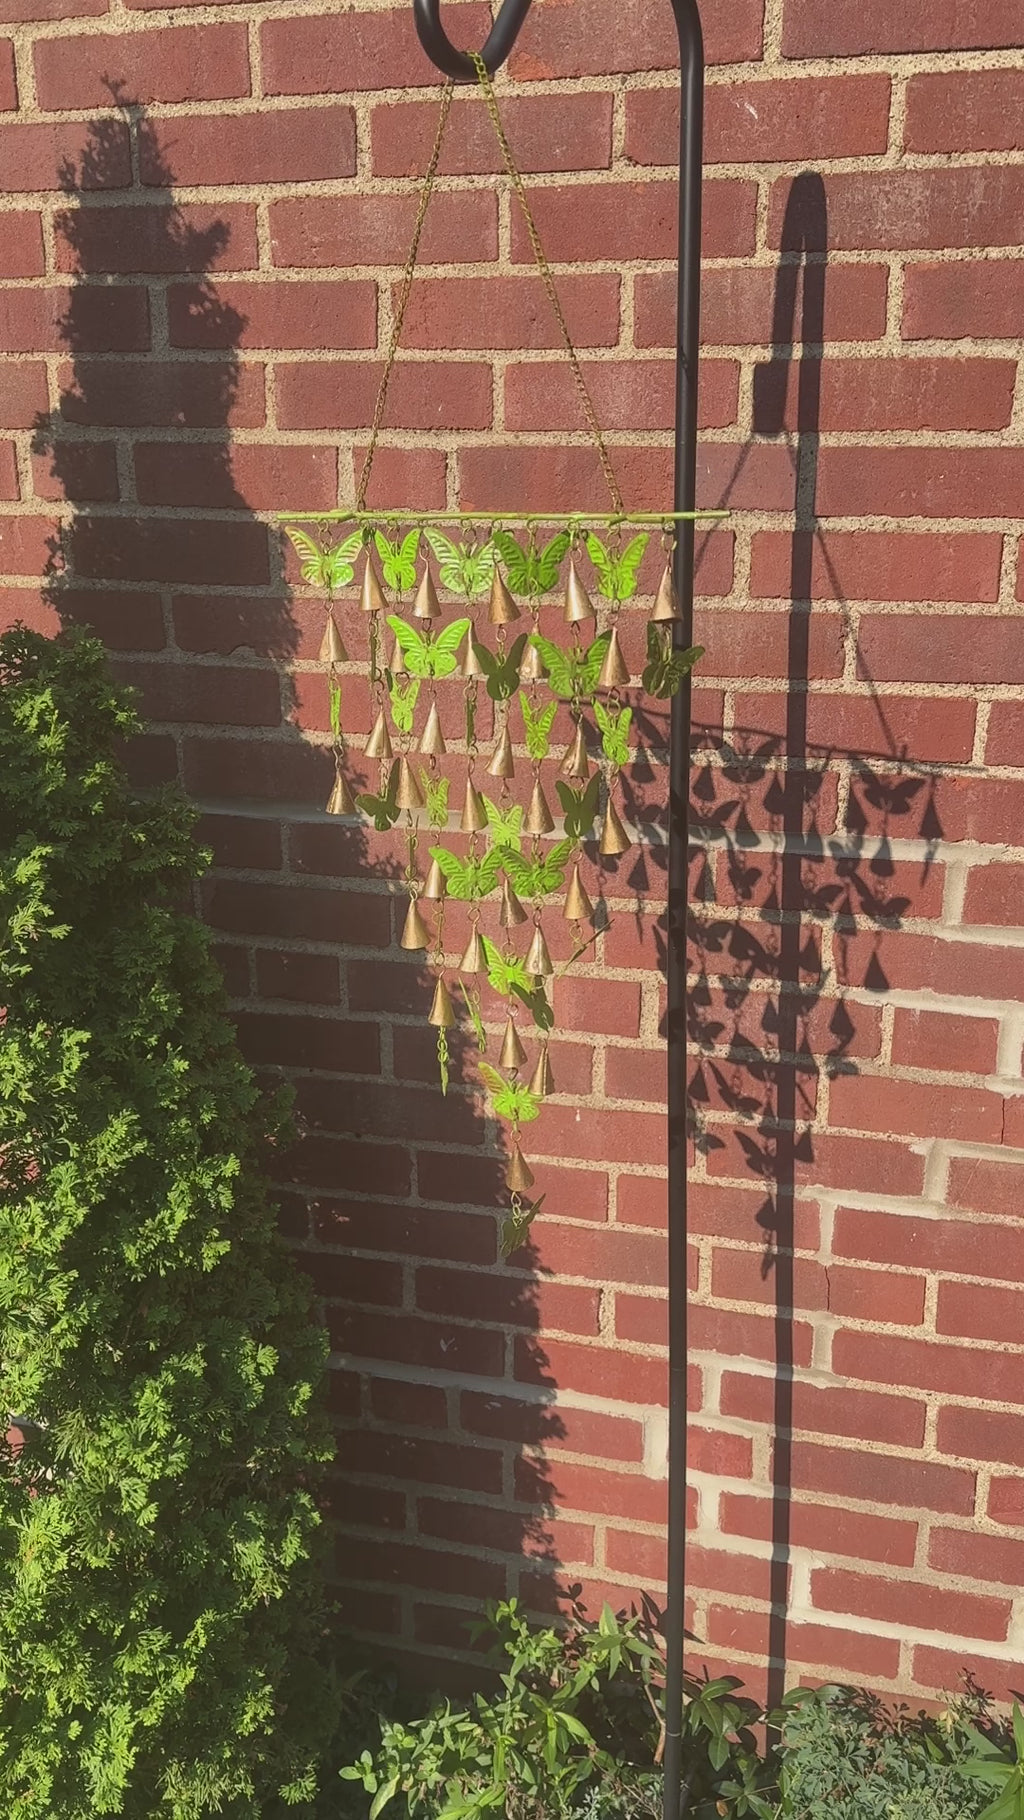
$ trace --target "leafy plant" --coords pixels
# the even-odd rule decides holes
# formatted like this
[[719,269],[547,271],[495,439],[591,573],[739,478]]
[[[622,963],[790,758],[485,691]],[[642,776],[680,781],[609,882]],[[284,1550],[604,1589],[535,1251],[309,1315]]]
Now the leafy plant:
[[445,879],[448,891],[454,899],[477,902],[489,895],[496,887],[501,867],[501,852],[493,847],[480,857],[469,857],[464,860],[441,846],[430,848],[431,858],[436,861]]
[[413,677],[439,679],[452,675],[458,666],[458,651],[463,639],[470,628],[471,621],[465,618],[454,621],[435,635],[420,632],[397,615],[390,615],[388,622],[402,651],[409,674]]
[[511,1121],[523,1123],[530,1122],[539,1116],[540,1102],[525,1084],[506,1081],[498,1071],[485,1063],[479,1063],[480,1073],[490,1092],[496,1114]]
[[363,543],[362,531],[357,530],[327,551],[298,526],[285,526],[286,533],[300,559],[300,571],[303,579],[309,584],[323,587],[333,592],[348,585],[354,578],[354,564]]
[[611,630],[606,630],[597,637],[585,651],[570,647],[564,650],[536,633],[531,635],[531,641],[540,652],[550,686],[555,693],[564,699],[573,700],[592,697],[596,688],[602,664],[611,640]]
[[553,590],[558,583],[560,566],[569,547],[570,539],[568,532],[558,532],[541,550],[529,541],[524,549],[510,533],[499,530],[494,533],[493,544],[501,558],[511,590],[535,599]]
[[661,625],[649,623],[647,630],[648,662],[642,674],[642,686],[647,693],[659,699],[669,699],[676,694],[683,680],[703,654],[704,647],[692,646],[678,653],[671,648],[670,635],[663,636]]
[[609,600],[622,601],[631,597],[636,590],[640,566],[649,541],[649,534],[643,533],[636,536],[621,551],[606,547],[592,531],[586,539],[588,553],[598,574],[601,593]]
[[455,543],[438,530],[429,527],[424,533],[438,562],[441,581],[448,590],[471,599],[485,593],[492,583],[495,558],[492,544]]
[[972,1779],[999,1789],[996,1797],[980,1816],[980,1820],[1024,1820],[1024,1715],[1016,1702],[1012,1714],[1012,1751],[1003,1750],[997,1741],[982,1735],[972,1728],[976,1743],[976,1754],[963,1763],[963,1770]]
[[520,693],[520,702],[528,754],[531,761],[540,762],[546,758],[550,750],[552,728],[558,709],[558,704],[555,699],[534,713],[526,693]]
[[602,748],[605,758],[618,767],[625,767],[629,761],[629,732],[633,717],[633,709],[627,706],[616,712],[607,708],[599,701],[593,703],[595,717],[602,736]]
[[325,1627],[316,1567],[318,1486],[331,1450],[319,1403],[325,1353],[306,1285],[285,1253],[260,1171],[262,1146],[283,1137],[282,1106],[263,1103],[238,1051],[205,931],[182,907],[203,867],[190,810],[173,794],[143,799],[127,783],[118,750],[139,728],[127,696],[107,679],[103,646],[76,630],[49,641],[18,627],[0,638],[0,1344],[5,1406],[32,1419],[22,1452],[0,1449],[0,1806],[18,1820],[149,1820],[316,1812],[321,1753],[336,1724],[336,1694],[318,1661]]
[[416,561],[421,532],[416,528],[407,533],[404,539],[391,541],[382,530],[375,530],[374,540],[381,559],[384,582],[395,591],[405,591],[411,589],[415,583]]

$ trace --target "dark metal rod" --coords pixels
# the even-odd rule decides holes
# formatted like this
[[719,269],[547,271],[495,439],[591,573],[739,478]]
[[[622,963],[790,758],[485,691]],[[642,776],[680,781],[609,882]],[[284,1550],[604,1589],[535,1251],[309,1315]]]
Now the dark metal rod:
[[[666,1721],[663,1820],[679,1820],[689,1809],[689,1777],[684,1777],[683,1736],[687,1514],[688,1367],[687,968],[691,691],[689,677],[672,702],[670,746],[667,973],[669,1386]],[[675,507],[681,511],[693,511],[696,499],[700,323],[704,68],[704,44],[698,0],[672,0],[680,43],[681,99],[675,448]],[[691,519],[680,524],[675,561],[675,578],[682,618],[674,630],[677,649],[692,644],[694,590],[695,526]]]
[[[415,25],[423,48],[438,68],[456,82],[476,83],[479,75],[470,57],[452,45],[440,21],[440,0],[413,0]],[[493,76],[508,58],[531,4],[531,0],[505,0],[480,54],[489,73]]]
[[[672,703],[669,778],[668,931],[668,1107],[669,1495],[666,1640],[667,1653],[663,1820],[681,1820],[689,1808],[689,1782],[683,1772],[683,1724],[687,1510],[688,1365],[687,960],[691,690],[688,678]],[[676,513],[693,513],[696,501],[703,149],[704,47],[698,0],[672,0],[680,43],[681,111],[674,502]],[[440,0],[413,0],[415,23],[423,47],[437,67],[457,82],[478,80],[472,59],[452,46],[440,22]],[[674,630],[676,649],[691,645],[694,595],[695,523],[685,519],[680,523],[675,558],[675,580],[682,616]],[[532,0],[506,0],[481,53],[491,75],[506,61]]]

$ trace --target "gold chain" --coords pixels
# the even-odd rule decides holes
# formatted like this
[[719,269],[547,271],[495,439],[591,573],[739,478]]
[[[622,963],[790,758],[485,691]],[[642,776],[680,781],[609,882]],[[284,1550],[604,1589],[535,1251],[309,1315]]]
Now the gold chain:
[[615,512],[623,512],[624,505],[604,439],[531,209],[526,189],[504,129],[490,75],[481,55],[475,51],[470,53],[502,153],[507,173],[522,210],[536,265],[561,333],[588,428],[596,447]]
[[450,81],[443,91],[436,135],[421,193],[409,254],[407,259],[384,367],[377,395],[371,432],[357,488],[357,510],[364,511],[372,466],[386,407],[389,385],[395,362],[416,267],[421,236],[434,185],[448,122],[455,85]]

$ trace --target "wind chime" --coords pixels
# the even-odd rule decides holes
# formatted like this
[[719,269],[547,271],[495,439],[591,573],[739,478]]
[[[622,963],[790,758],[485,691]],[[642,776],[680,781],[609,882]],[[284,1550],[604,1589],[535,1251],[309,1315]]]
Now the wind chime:
[[[353,510],[290,515],[284,527],[298,554],[303,579],[327,593],[326,623],[319,655],[326,672],[335,768],[328,814],[365,817],[380,833],[401,825],[406,835],[404,949],[427,954],[435,983],[427,1019],[436,1028],[441,1090],[449,1087],[449,1031],[463,1021],[483,1058],[489,1048],[481,990],[485,981],[506,1007],[496,1067],[481,1058],[478,1066],[497,1117],[508,1125],[506,1181],[512,1202],[502,1237],[506,1254],[516,1248],[540,1207],[520,1133],[556,1089],[549,1047],[557,1009],[556,981],[596,940],[595,909],[581,873],[586,844],[595,838],[600,862],[620,857],[633,843],[619,807],[635,713],[645,694],[665,701],[674,694],[702,651],[673,649],[673,629],[680,617],[673,581],[675,537],[682,514],[630,514],[626,511],[483,61],[474,57],[479,80],[558,325],[614,507],[610,514],[553,515],[369,512],[365,496],[454,91],[446,87]],[[334,610],[354,587],[367,624],[373,725],[361,756],[379,767],[376,789],[354,790],[347,774],[350,743],[343,726],[342,675],[350,664]],[[661,535],[661,565],[646,626],[646,661],[634,679],[620,639],[620,609],[637,595],[652,536]],[[445,940],[445,912],[450,899],[467,905],[469,936],[457,961]],[[544,923],[558,902],[567,935],[553,944],[565,957],[556,968]],[[542,609],[561,602],[562,638],[542,632]],[[552,752],[559,716],[567,722],[564,751]],[[489,704],[494,725],[481,746],[481,715]],[[451,680],[462,694],[456,710],[442,686]],[[465,837],[459,852],[443,842],[450,831]],[[442,597],[464,609],[451,619]],[[532,1058],[523,1039],[532,1030]]]

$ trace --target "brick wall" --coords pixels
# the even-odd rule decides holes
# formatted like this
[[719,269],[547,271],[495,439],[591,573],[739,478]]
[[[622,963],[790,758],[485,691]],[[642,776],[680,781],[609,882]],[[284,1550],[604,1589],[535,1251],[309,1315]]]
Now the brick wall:
[[[999,1694],[1022,1679],[1024,1556],[1024,1082],[1021,512],[1024,40],[1019,0],[710,0],[702,497],[734,514],[701,548],[693,924],[693,1657],[762,1680],[839,1674],[905,1692],[941,1693],[967,1663]],[[92,0],[4,0],[0,13],[0,555],[4,617],[98,626],[155,723],[134,757],[145,778],[179,777],[204,806],[217,861],[204,895],[252,1059],[295,1080],[309,1135],[288,1167],[287,1221],[328,1301],[341,1451],[338,1570],[353,1625],[406,1651],[464,1650],[463,1616],[507,1585],[542,1610],[573,1580],[616,1601],[663,1592],[665,1221],[661,950],[664,776],[657,723],[630,802],[645,843],[603,881],[618,916],[596,959],[559,993],[558,1094],[534,1130],[546,1211],[533,1251],[497,1268],[498,1140],[471,1088],[435,1093],[422,970],[391,946],[395,850],[321,814],[331,767],[316,649],[321,610],[282,563],[266,514],[350,499],[437,105],[406,6],[232,3],[165,10]],[[632,0],[538,0],[500,91],[628,499],[639,508],[669,500],[676,109],[670,7]],[[460,96],[375,482],[378,501],[573,507],[601,504],[599,481],[479,104]],[[445,13],[462,42],[480,42],[487,10],[468,0]],[[369,724],[351,683],[354,732]]]

